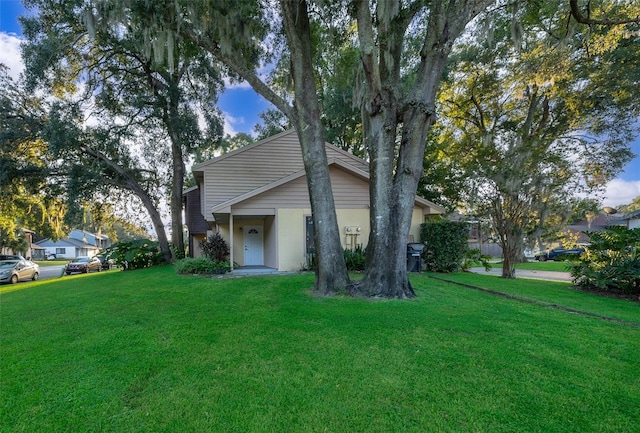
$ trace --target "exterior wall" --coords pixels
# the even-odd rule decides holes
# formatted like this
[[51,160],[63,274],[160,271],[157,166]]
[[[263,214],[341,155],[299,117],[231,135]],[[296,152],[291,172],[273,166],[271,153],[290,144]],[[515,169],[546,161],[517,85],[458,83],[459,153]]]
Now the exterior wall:
[[[194,167],[194,173],[201,173],[203,177],[201,188],[203,192],[202,215],[207,220],[211,222],[212,218],[208,210],[216,205],[276,181],[304,169],[298,138],[295,131],[290,131],[270,138],[222,156]],[[327,155],[330,160],[339,160],[366,172],[368,167],[366,162],[349,154],[334,146],[327,145]]]
[[[413,237],[414,242],[420,242],[420,227],[424,220],[424,216],[422,210],[418,208],[414,208],[412,216],[411,225],[409,233],[409,237]],[[406,241],[409,242],[409,240]]]
[[296,271],[301,269],[306,262],[305,251],[305,216],[311,214],[310,208],[302,209],[279,209],[277,212],[277,224],[278,242],[277,251],[279,260],[278,271]]
[[265,217],[264,224],[264,262],[265,266],[278,269],[278,256],[277,252],[278,240],[278,232],[276,220],[276,216],[268,215],[270,216]]
[[190,238],[190,243],[189,250],[192,258],[199,257],[203,256],[203,252],[200,246],[200,242],[206,238],[206,234],[192,234]]
[[[369,209],[339,209],[336,211],[341,238],[341,243],[343,248],[354,248],[358,246],[366,247],[370,232],[369,213]],[[351,230],[347,231],[348,226]],[[356,230],[360,228],[359,232]]]
[[[59,258],[66,258],[71,259],[81,255],[76,252],[76,248],[72,246],[61,245],[59,246],[45,246],[45,256],[50,256],[48,255],[55,254]],[[64,255],[57,252],[58,248],[64,248],[65,250]]]

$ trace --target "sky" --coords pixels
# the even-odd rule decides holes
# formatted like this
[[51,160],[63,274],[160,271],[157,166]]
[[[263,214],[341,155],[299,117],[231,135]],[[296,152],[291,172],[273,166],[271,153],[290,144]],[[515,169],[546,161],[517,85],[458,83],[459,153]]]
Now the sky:
[[[253,135],[253,131],[256,124],[262,122],[258,115],[271,107],[270,103],[253,91],[248,84],[236,84],[228,86],[219,99],[218,104],[223,114],[225,122],[225,133],[233,135],[239,132],[243,132]],[[20,58],[19,46],[22,34],[17,17],[29,13],[23,7],[19,0],[0,0],[0,62],[11,68],[11,75],[17,77],[24,67]],[[603,206],[609,206],[614,207],[621,204],[628,204],[636,197],[640,196],[640,130],[631,146],[632,150],[637,156],[625,166],[622,173],[608,184],[603,199]]]

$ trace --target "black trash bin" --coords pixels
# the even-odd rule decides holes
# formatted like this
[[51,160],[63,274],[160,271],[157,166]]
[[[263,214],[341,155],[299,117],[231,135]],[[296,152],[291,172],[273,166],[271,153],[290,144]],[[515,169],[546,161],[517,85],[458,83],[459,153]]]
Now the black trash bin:
[[421,272],[421,255],[425,247],[425,245],[421,243],[407,243],[407,272]]

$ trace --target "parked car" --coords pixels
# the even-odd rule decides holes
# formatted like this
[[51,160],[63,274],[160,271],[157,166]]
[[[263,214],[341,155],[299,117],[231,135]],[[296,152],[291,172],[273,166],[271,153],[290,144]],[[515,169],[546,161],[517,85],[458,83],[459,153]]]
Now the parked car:
[[106,270],[110,270],[115,264],[115,261],[108,256],[110,255],[105,255],[101,254],[96,256],[100,261],[101,263],[102,269]]
[[40,272],[39,265],[25,259],[21,259],[17,260],[4,260],[0,261],[0,283],[10,283],[14,284],[19,281],[30,280],[37,280]]
[[100,261],[97,257],[79,257],[74,259],[65,266],[65,272],[68,276],[72,273],[87,273],[91,271],[98,271],[98,272],[102,270],[102,265]]
[[25,258],[23,256],[19,255],[0,255],[0,261],[9,260],[25,260]]
[[558,261],[564,260],[568,256],[578,256],[585,252],[584,248],[580,247],[569,249],[562,248],[558,247],[550,250],[546,252],[542,252],[536,255],[536,260],[541,261],[551,260]]

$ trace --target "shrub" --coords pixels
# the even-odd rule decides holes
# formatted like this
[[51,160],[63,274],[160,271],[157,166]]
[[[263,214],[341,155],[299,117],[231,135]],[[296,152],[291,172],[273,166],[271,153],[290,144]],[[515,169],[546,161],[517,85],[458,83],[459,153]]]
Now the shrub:
[[184,259],[186,256],[186,255],[185,251],[175,247],[175,246],[172,245],[171,248],[173,255],[176,260]]
[[465,254],[468,249],[468,238],[469,234],[467,222],[455,222],[443,220],[444,221],[421,223],[420,241],[426,245],[425,251],[423,255],[426,270],[437,272],[454,272],[460,270]]
[[198,257],[196,258],[186,258],[176,261],[175,266],[176,272],[180,274],[209,274],[213,272],[214,267],[215,263],[207,257]]
[[640,227],[632,230],[622,227],[611,227],[604,231],[594,232],[588,232],[591,242],[585,253],[576,262],[569,264],[574,284],[587,288],[596,288],[608,291],[620,291],[630,293],[640,293]]
[[365,250],[360,246],[355,247],[357,248],[351,249],[345,249],[344,254],[345,262],[347,270],[351,272],[360,272],[364,271],[365,265]]
[[118,265],[122,266],[124,270],[137,269],[158,265],[164,262],[163,256],[159,249],[159,243],[146,239],[140,239],[131,241],[118,243],[105,250],[105,254],[110,256]]
[[210,259],[215,262],[223,262],[228,260],[230,252],[229,246],[219,233],[214,234],[216,235],[211,235],[206,239],[200,242],[200,246],[202,250],[204,255]]

